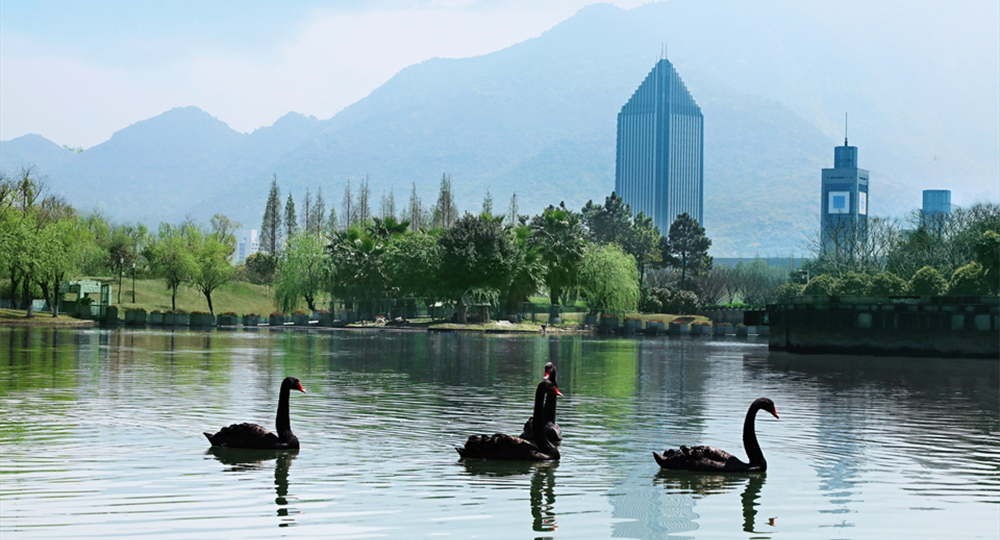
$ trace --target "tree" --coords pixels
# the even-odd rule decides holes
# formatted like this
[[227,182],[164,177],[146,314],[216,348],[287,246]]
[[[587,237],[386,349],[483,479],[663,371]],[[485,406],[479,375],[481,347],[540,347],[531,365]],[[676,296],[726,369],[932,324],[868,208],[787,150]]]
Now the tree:
[[616,243],[591,245],[586,250],[580,265],[579,276],[579,285],[591,309],[595,311],[636,311],[640,298],[640,291],[637,266],[633,257],[625,252]]
[[298,227],[294,201],[291,193],[289,193],[286,203],[284,216],[285,236],[286,242],[289,241],[296,232]]
[[[311,219],[311,223],[307,230],[312,234],[319,236],[322,232],[326,215],[325,202],[322,195],[322,188],[319,187],[310,213]],[[333,210],[331,207],[331,213]]]
[[868,295],[871,284],[871,280],[868,275],[858,272],[848,272],[835,281],[831,294],[839,296],[864,296]]
[[505,313],[509,315],[516,314],[520,304],[528,301],[530,296],[538,290],[539,285],[543,282],[546,268],[538,246],[532,242],[531,229],[528,225],[518,225],[513,228],[514,238],[514,270],[503,294],[505,305]]
[[947,289],[947,282],[938,270],[929,266],[925,266],[916,272],[912,277],[908,285],[908,293],[921,296],[936,296],[943,295]]
[[544,281],[549,290],[551,306],[551,317],[557,318],[559,314],[558,307],[561,302],[563,290],[575,285],[578,266],[585,252],[585,233],[579,215],[567,209],[561,202],[559,208],[550,206],[543,211],[542,215],[533,217],[531,224],[531,241],[538,249],[545,267],[544,274]]
[[316,311],[316,297],[322,292],[329,281],[330,269],[330,259],[326,251],[324,242],[316,234],[300,234],[292,237],[283,253],[276,272],[275,302],[281,312],[292,312],[301,300],[305,300],[307,306],[310,311]]
[[372,236],[362,228],[356,225],[337,233],[328,249],[332,257],[332,265],[335,270],[333,292],[344,299],[359,302],[360,314],[374,316],[375,304],[385,290],[387,279],[382,266],[382,255],[385,250],[385,244],[379,239]]
[[357,222],[354,212],[355,211],[350,179],[348,179],[346,185],[342,202],[342,213],[343,223],[342,225],[345,231]]
[[269,254],[276,255],[282,239],[281,229],[282,217],[280,203],[280,193],[276,181],[276,173],[272,179],[272,183],[266,205],[261,227],[260,242],[261,249]]
[[868,291],[868,296],[879,297],[897,296],[906,293],[907,284],[908,283],[893,273],[885,271],[872,276],[870,285]]
[[632,228],[632,214],[630,206],[613,191],[606,199],[603,206],[596,205],[588,201],[582,211],[583,222],[590,235],[590,241],[596,243],[616,243],[624,249],[628,249],[630,232]]
[[223,242],[213,234],[204,235],[197,231],[193,231],[190,236],[192,240],[194,249],[194,267],[192,273],[192,280],[199,291],[205,296],[210,313],[214,315],[214,308],[212,300],[212,293],[220,287],[232,280],[235,270],[230,261],[233,251],[231,246]]
[[382,219],[384,220],[390,217],[396,219],[396,211],[394,193],[394,189],[391,188],[388,197],[383,193],[380,205],[380,214]]
[[633,221],[633,225],[626,249],[636,260],[641,287],[648,267],[657,267],[662,261],[661,244],[663,237],[659,229],[653,222],[651,217],[645,216],[643,212],[638,212]]
[[302,206],[302,230],[309,232],[314,225],[313,222],[314,218],[311,217],[312,207],[312,200],[310,192],[307,186]]
[[211,219],[211,236],[230,250],[230,256],[235,251],[237,243],[236,234],[237,230],[241,227],[241,223],[236,221],[231,220],[223,214],[215,214]]
[[486,194],[483,201],[482,206],[482,213],[492,216],[493,214],[493,200],[489,188],[487,188]]
[[432,226],[436,228],[442,228],[446,229],[452,227],[458,219],[458,212],[453,195],[450,175],[442,174],[441,182],[437,201],[432,210]]
[[369,201],[370,196],[369,181],[367,175],[361,182],[358,188],[357,206],[356,213],[356,222],[360,224],[366,223],[370,218],[372,213]]
[[507,221],[509,226],[513,228],[518,226],[520,217],[519,212],[517,196],[516,191],[512,195],[508,210],[508,216]]
[[985,230],[973,247],[975,259],[983,269],[983,279],[987,285],[989,293],[996,294],[1000,289],[1000,235],[997,231],[991,230]]
[[335,235],[339,228],[338,216],[334,207],[330,208],[329,216],[326,222],[326,235],[331,238]]
[[802,291],[802,296],[831,296],[836,280],[833,276],[827,274],[823,274],[812,278]]
[[423,221],[424,215],[424,211],[420,198],[417,194],[415,183],[413,181],[411,192],[408,211],[406,216],[410,223],[411,228],[414,230],[418,230],[422,228],[427,224]]
[[395,235],[390,238],[383,257],[385,273],[389,286],[395,294],[405,297],[422,297],[433,299],[441,297],[441,293],[433,276],[438,275],[441,256],[441,249],[435,236],[418,232]]
[[779,303],[785,303],[790,302],[793,298],[801,295],[805,287],[803,284],[795,283],[785,283],[776,288],[774,292],[775,294],[775,301]]
[[180,284],[190,279],[197,269],[194,252],[188,238],[182,234],[182,231],[167,224],[161,224],[159,237],[152,247],[152,264],[154,272],[166,282],[167,287],[172,293],[172,310],[176,311],[176,298],[177,290]]
[[111,243],[108,250],[108,264],[118,277],[118,298],[117,302],[121,304],[122,278],[124,268],[130,267],[136,255],[132,250],[133,242],[130,227],[124,226],[116,228],[112,234]]
[[509,283],[514,270],[515,252],[512,237],[499,221],[481,215],[477,217],[467,213],[458,220],[441,236],[439,240],[442,250],[439,280],[444,287],[447,296],[459,305],[459,323],[467,322],[467,307],[462,300],[462,296],[468,296],[477,302],[495,303],[499,298],[500,291]]
[[250,254],[244,261],[248,271],[250,282],[263,285],[271,283],[278,264],[278,257],[269,253],[261,252]]
[[978,296],[990,293],[990,285],[987,281],[982,265],[977,262],[972,262],[954,271],[948,287],[948,294],[956,296]]
[[687,274],[698,275],[712,268],[712,257],[708,255],[708,250],[711,245],[711,240],[705,236],[705,230],[696,220],[686,213],[681,213],[671,225],[663,253],[663,261],[673,267],[681,270],[680,288],[687,289]]

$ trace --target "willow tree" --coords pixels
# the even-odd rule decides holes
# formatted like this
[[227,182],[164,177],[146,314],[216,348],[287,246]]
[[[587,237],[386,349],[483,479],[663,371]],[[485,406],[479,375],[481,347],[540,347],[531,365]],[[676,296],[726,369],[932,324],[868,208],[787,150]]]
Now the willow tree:
[[635,259],[615,243],[609,244],[593,244],[589,245],[580,264],[578,276],[578,284],[592,311],[636,311],[640,299],[639,278]]
[[282,255],[276,271],[275,303],[282,312],[292,312],[303,299],[309,310],[316,311],[316,300],[329,283],[330,269],[330,259],[325,248],[325,242],[318,235],[302,233],[294,236],[289,241]]

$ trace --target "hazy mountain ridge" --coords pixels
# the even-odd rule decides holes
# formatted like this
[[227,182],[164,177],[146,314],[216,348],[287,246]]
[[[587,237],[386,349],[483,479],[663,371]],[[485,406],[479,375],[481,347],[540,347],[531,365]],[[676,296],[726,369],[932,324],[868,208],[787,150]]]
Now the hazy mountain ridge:
[[[836,64],[845,53],[828,51],[814,57],[798,47],[812,30],[827,28],[826,23],[796,19],[796,10],[780,0],[752,7],[732,2],[720,9],[728,16],[709,21],[700,20],[698,3],[676,0],[626,11],[607,5],[593,5],[535,38],[483,56],[460,59],[432,59],[407,67],[372,93],[326,121],[292,113],[250,134],[239,133],[197,107],[178,108],[120,130],[108,141],[78,155],[34,135],[0,143],[0,166],[8,173],[25,163],[35,163],[54,188],[83,210],[95,206],[120,220],[177,221],[188,215],[205,222],[213,213],[224,213],[253,229],[259,226],[271,174],[277,174],[283,199],[290,190],[299,203],[306,190],[322,187],[328,208],[339,207],[347,179],[370,178],[373,209],[381,195],[394,188],[397,208],[404,206],[414,181],[426,207],[433,204],[442,172],[452,175],[460,209],[477,211],[488,186],[497,212],[505,212],[512,192],[517,192],[521,213],[537,213],[543,206],[563,201],[577,209],[590,199],[601,201],[614,187],[616,114],[653,66],[662,40],[670,39],[670,58],[705,115],[705,222],[716,255],[744,256],[801,253],[803,241],[818,225],[820,168],[833,166],[833,146],[840,143],[828,124],[804,118],[825,119],[822,110],[841,97],[822,86],[838,77],[813,64]],[[861,167],[872,170],[871,211],[895,216],[918,206],[920,185],[910,180],[916,165],[895,155],[929,137],[928,133],[899,133],[890,138],[867,132],[863,120],[851,142],[859,146]],[[893,89],[875,89],[845,91],[851,99],[890,108],[881,116],[907,118],[907,101],[885,105]],[[992,164],[974,163],[959,171],[949,157],[935,174],[988,175]],[[775,23],[799,26],[784,39],[764,30]],[[892,73],[882,79],[902,84],[910,79]],[[848,52],[863,48],[863,43],[847,46]]]

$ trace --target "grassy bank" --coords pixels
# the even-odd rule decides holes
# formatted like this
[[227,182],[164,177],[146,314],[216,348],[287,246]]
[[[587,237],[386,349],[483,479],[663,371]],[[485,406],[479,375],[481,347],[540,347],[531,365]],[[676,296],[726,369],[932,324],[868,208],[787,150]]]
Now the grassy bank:
[[28,320],[26,310],[17,310],[0,308],[0,326],[38,326],[42,327],[63,326],[83,326],[88,327],[96,324],[91,320],[83,320],[64,315],[53,318],[49,312],[35,312],[33,318]]
[[[254,313],[261,314],[268,314],[275,311],[272,292],[263,286],[242,282],[232,282],[213,292],[212,297],[214,310],[216,314],[232,311],[238,314]],[[147,312],[155,310],[165,311],[171,309],[171,292],[166,286],[163,280],[139,279],[135,285],[135,302],[132,302],[132,284],[130,280],[124,280],[119,303],[119,292],[117,288],[117,281],[113,282],[114,288],[112,304],[118,306],[122,313],[126,308],[137,307],[144,308]],[[183,285],[178,288],[177,297],[177,308],[189,312],[200,311],[208,312],[207,301],[203,294],[193,287]],[[109,282],[103,278],[91,278]]]

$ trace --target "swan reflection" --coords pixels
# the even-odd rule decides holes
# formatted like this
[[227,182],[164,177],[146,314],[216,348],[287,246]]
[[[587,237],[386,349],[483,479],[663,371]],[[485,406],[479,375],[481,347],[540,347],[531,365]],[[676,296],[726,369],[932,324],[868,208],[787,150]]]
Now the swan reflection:
[[241,449],[222,447],[211,447],[205,454],[211,455],[221,463],[229,467],[225,471],[237,473],[267,469],[267,461],[275,460],[274,480],[276,492],[275,502],[278,507],[277,514],[281,520],[278,527],[286,527],[294,525],[294,520],[288,518],[289,514],[288,503],[288,487],[289,467],[298,454],[298,449],[288,450],[263,450]]
[[[655,484],[663,485],[673,492],[692,495],[696,499],[715,494],[722,494],[733,490],[745,484],[741,497],[743,516],[743,531],[748,532],[761,532],[755,530],[755,522],[759,504],[760,493],[766,481],[766,473],[730,474],[709,474],[684,471],[673,471],[660,469],[654,480]],[[767,522],[773,526],[775,518],[771,518]]]
[[533,527],[533,531],[551,532],[559,528],[554,510],[556,498],[555,491],[555,472],[559,465],[559,461],[534,462],[522,461],[462,460],[461,463],[467,474],[494,478],[507,477],[531,474],[530,487],[530,502]]

